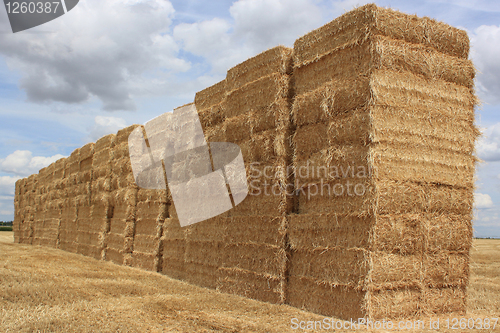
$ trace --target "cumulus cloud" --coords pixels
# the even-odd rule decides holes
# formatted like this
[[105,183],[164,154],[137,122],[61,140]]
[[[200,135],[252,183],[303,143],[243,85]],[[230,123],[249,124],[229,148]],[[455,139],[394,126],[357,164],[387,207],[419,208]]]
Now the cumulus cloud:
[[312,0],[240,0],[233,3],[229,11],[234,22],[219,18],[190,24],[184,23],[174,27],[173,37],[183,44],[183,49],[191,53],[204,58],[208,61],[215,73],[221,73],[249,57],[279,44],[291,46],[295,39],[318,26],[318,22],[322,22],[322,13],[320,7]]
[[[14,174],[18,176],[28,176],[39,171],[39,170],[64,157],[63,155],[59,154],[50,157],[34,156],[31,151],[25,150],[16,150],[15,152],[9,155],[4,159],[0,159],[0,172],[9,173]],[[9,180],[4,180],[7,182]]]
[[499,123],[487,128],[484,132],[482,137],[478,141],[477,146],[477,150],[478,156],[482,159],[486,161],[500,161],[500,123]]
[[[18,70],[22,73],[20,85],[25,91],[30,101],[42,103],[57,101],[67,103],[82,103],[93,97],[101,99],[104,110],[135,110],[134,96],[148,90],[148,86],[156,86],[158,78],[150,72],[162,73],[161,81],[165,79],[165,72],[172,73],[189,70],[189,63],[177,57],[179,48],[169,32],[169,28],[175,11],[171,3],[165,0],[89,0],[80,2],[74,9],[63,16],[39,27],[15,34],[0,34],[0,53],[4,55],[10,68]],[[142,82],[143,89],[138,89],[137,82]],[[33,33],[49,30],[53,33]],[[4,22],[2,30],[6,30]]]
[[20,179],[22,178],[18,176],[0,176],[0,200],[9,200],[14,197],[15,187],[15,182]]
[[500,59],[500,26],[492,26],[482,25],[470,33],[471,43],[471,57],[479,71],[477,78],[477,88],[480,98],[484,101],[491,104],[496,104],[500,103],[500,62],[497,60]]
[[474,197],[475,203],[475,207],[479,209],[484,208],[488,208],[493,207],[493,203],[491,198],[488,194],[476,193],[475,193]]
[[96,141],[100,138],[106,135],[111,134],[115,134],[119,130],[126,127],[126,121],[122,118],[114,117],[96,116],[93,125],[90,129],[90,134],[89,139],[92,141]]

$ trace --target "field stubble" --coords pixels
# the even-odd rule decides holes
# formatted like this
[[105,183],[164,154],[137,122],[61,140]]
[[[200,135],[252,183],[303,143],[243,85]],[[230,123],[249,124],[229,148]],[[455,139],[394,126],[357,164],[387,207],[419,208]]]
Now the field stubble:
[[[177,332],[277,332],[298,331],[291,329],[291,319],[296,317],[300,321],[322,320],[326,317],[299,310],[289,306],[269,304],[194,286],[159,274],[122,266],[46,247],[13,244],[13,233],[1,232],[0,240],[0,331],[5,332]],[[466,316],[475,318],[498,317],[500,312],[500,240],[474,240],[474,247],[471,254],[471,279],[468,291],[468,312]],[[453,316],[440,316],[445,319]]]

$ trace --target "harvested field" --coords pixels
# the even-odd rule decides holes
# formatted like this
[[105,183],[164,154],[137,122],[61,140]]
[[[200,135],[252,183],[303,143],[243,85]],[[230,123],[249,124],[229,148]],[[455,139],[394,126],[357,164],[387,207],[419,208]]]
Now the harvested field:
[[[301,321],[323,320],[325,317],[284,305],[274,305],[191,285],[159,274],[122,266],[46,247],[13,244],[13,232],[0,232],[0,325],[3,331],[23,332],[42,331],[87,332],[97,331],[105,332],[292,332],[290,319],[297,318]],[[480,240],[474,240],[471,255],[471,280],[467,295],[468,310],[464,318],[485,318],[497,317],[500,312],[500,240]],[[460,332],[477,332],[478,330],[460,330]],[[439,316],[441,323],[449,317]],[[429,318],[425,316],[419,319],[428,322]],[[458,330],[443,330],[439,332],[454,332]],[[423,329],[418,332],[437,332]],[[355,332],[364,332],[368,330],[360,329]],[[349,329],[342,332],[354,332]]]

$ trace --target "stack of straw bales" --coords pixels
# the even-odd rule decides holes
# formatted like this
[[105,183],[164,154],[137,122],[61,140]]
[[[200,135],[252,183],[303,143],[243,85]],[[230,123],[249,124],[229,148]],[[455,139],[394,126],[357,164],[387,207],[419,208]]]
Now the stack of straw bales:
[[348,318],[394,318],[464,311],[472,231],[473,178],[475,165],[474,144],[478,132],[474,124],[474,68],[468,58],[469,42],[465,32],[427,18],[419,18],[367,4],[296,40],[294,49],[275,47],[228,70],[226,79],[196,94],[195,102],[207,142],[230,142],[238,144],[243,153],[250,192],[246,199],[229,212],[181,229],[169,191],[138,189],[132,173],[127,139],[134,125],[74,151],[71,155],[16,183],[14,226],[16,243],[47,245],[105,260],[160,272],[198,285],[274,303],[284,303],[326,315]]
[[[295,129],[294,142],[294,166],[303,173],[296,176],[299,192],[297,215],[291,215],[290,226],[291,261],[289,273],[288,304],[320,313],[347,318],[369,317],[376,318],[391,318],[465,310],[465,290],[468,278],[469,250],[472,236],[471,229],[473,186],[475,159],[473,155],[474,145],[478,132],[474,125],[474,108],[476,101],[473,89],[474,68],[468,57],[469,42],[465,32],[427,18],[419,18],[367,4],[296,40],[294,48],[295,99],[292,111]],[[326,175],[324,167],[333,175]]]
[[131,265],[132,257],[136,213],[138,188],[133,177],[129,155],[128,144],[128,136],[138,125],[134,125],[119,131],[114,139],[111,160],[110,197],[112,212],[109,222],[109,228],[105,235],[106,249],[106,254],[105,259],[121,264]]
[[97,242],[95,246],[94,253],[97,259],[106,259],[107,249],[107,237],[110,230],[110,222],[114,212],[111,197],[112,165],[114,143],[116,135],[110,134],[98,140],[94,146],[94,152],[92,160],[92,167],[91,198],[92,202],[91,219],[88,229],[89,232],[97,233]]
[[[286,216],[289,210],[291,200],[277,190],[280,183],[285,183],[285,178],[279,178],[276,173],[285,169],[290,160],[290,87],[292,50],[281,46],[262,53],[228,70],[226,79],[196,94],[195,102],[206,137],[208,142],[230,142],[238,144],[242,151],[251,191],[246,199],[230,211],[202,223],[187,227],[185,233],[185,279],[193,283],[227,292],[275,303],[284,303],[284,293],[286,253],[284,249],[286,229]],[[266,167],[270,176],[266,179],[261,175]],[[275,188],[277,195],[271,195],[271,188]]]
[[134,235],[132,259],[131,265],[137,267],[153,271],[161,271],[162,252],[160,240],[163,232],[163,225],[168,216],[168,208],[166,191],[139,189],[137,196],[136,221]]
[[77,253],[78,243],[78,232],[77,223],[78,201],[77,201],[79,193],[78,174],[80,170],[79,164],[80,162],[80,148],[78,148],[67,158],[61,164],[61,168],[58,172],[58,177],[54,176],[62,196],[62,207],[59,237],[60,248],[66,251]]
[[99,246],[99,227],[95,224],[96,222],[93,218],[93,193],[92,189],[93,173],[93,160],[95,149],[95,143],[89,143],[80,149],[79,158],[79,171],[77,181],[76,197],[77,213],[77,253],[100,259],[102,251]]

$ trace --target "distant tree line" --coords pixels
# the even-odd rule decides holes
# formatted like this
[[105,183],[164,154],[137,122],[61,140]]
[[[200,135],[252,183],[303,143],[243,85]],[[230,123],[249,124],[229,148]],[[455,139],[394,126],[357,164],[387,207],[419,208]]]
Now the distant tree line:
[[11,226],[13,225],[13,221],[0,221],[0,226]]

